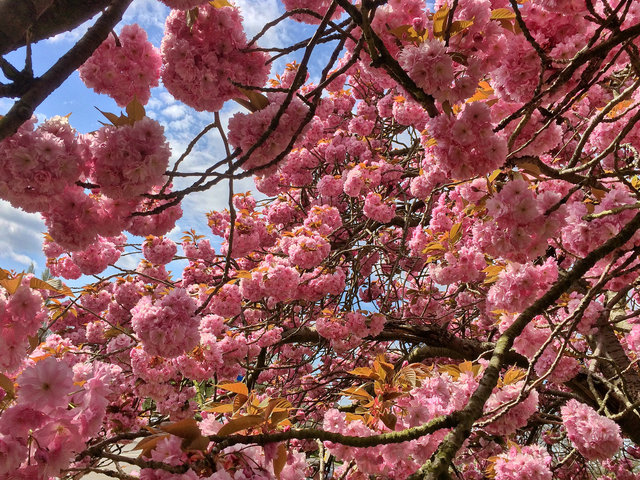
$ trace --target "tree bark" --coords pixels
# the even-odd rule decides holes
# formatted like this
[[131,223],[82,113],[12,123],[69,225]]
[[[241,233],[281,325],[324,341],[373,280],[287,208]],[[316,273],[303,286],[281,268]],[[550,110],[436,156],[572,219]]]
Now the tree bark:
[[0,0],[0,56],[26,45],[28,31],[30,35],[30,39],[32,43],[48,38],[63,32],[72,30],[97,14],[110,4],[110,0]]

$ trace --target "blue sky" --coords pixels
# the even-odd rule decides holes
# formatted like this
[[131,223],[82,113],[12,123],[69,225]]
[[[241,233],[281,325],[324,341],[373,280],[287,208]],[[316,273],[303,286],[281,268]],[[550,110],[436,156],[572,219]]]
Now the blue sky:
[[[42,237],[45,227],[39,215],[28,214],[0,200],[0,263],[0,267],[23,271],[33,262],[38,273],[44,269],[45,260],[40,248]],[[119,112],[116,103],[105,95],[97,95],[82,84],[76,72],[35,111],[39,119],[71,113],[70,122],[81,134],[100,128],[99,120],[105,120],[95,107],[105,111]],[[197,112],[173,99],[162,86],[152,90],[152,98],[146,107],[148,115],[162,123],[170,143],[174,160],[182,153],[188,143],[202,128],[213,120],[213,113]],[[183,204],[184,215],[170,236],[175,240],[180,239],[182,231],[193,228],[204,234],[208,233],[204,214],[208,211],[225,208],[227,196],[226,186],[221,186],[204,193],[188,197]],[[159,47],[161,43],[165,19],[169,9],[156,0],[135,0],[116,31],[124,24],[137,23],[146,30],[152,43]],[[73,30],[36,44],[33,49],[34,69],[36,75],[43,72],[78,40],[91,22]],[[275,18],[283,11],[282,6],[277,0],[239,0],[235,3],[242,9],[245,28],[249,37],[259,31],[264,23]],[[222,157],[222,145],[214,133],[210,133],[199,144],[188,161],[183,164],[183,170],[199,169]],[[292,31],[297,39],[312,29],[290,21],[269,32],[260,42],[261,46],[281,46],[292,42]],[[220,114],[224,123],[235,113],[245,110],[233,102],[228,102]],[[20,68],[24,60],[24,50],[13,53],[6,58]],[[236,192],[251,190],[253,183],[250,178],[235,185]],[[6,112],[14,102],[9,99],[0,99],[0,114]],[[276,61],[271,74],[282,73],[286,61]],[[123,266],[134,267],[138,259],[128,256]]]
[[[22,271],[34,263],[38,273],[45,268],[45,259],[41,251],[42,232],[46,229],[39,215],[27,214],[0,199],[0,267]],[[40,120],[53,116],[71,113],[70,122],[81,134],[101,128],[99,121],[104,119],[95,107],[103,111],[118,112],[119,108],[108,96],[95,94],[80,81],[78,74],[74,74],[38,108],[36,114]],[[178,158],[189,142],[204,126],[213,121],[213,113],[195,111],[175,100],[161,85],[152,91],[152,97],[146,107],[147,115],[159,121],[163,126],[172,149],[173,159]],[[228,189],[223,184],[207,192],[189,196],[183,203],[184,216],[170,235],[176,241],[182,236],[182,231],[194,228],[201,234],[209,233],[204,213],[226,207]],[[134,0],[116,31],[126,24],[137,23],[147,31],[150,41],[159,48],[162,39],[165,18],[170,10],[157,0]],[[41,74],[81,37],[92,22],[88,22],[73,31],[64,33],[35,45],[33,51],[35,74]],[[243,13],[245,29],[249,38],[259,31],[265,23],[278,17],[284,10],[279,0],[234,0]],[[287,20],[267,33],[258,43],[262,46],[287,46],[313,34],[314,27]],[[199,144],[180,170],[200,170],[223,157],[223,147],[215,133],[210,132]],[[312,81],[316,80],[323,66],[322,61],[334,45],[317,46],[309,66]],[[235,112],[246,111],[234,102],[228,102],[220,113],[224,124]],[[285,64],[301,56],[299,54],[277,60],[272,67],[271,76],[283,71]],[[24,49],[8,55],[7,59],[21,69],[24,59]],[[236,193],[252,190],[253,180],[246,179],[235,184]],[[133,255],[120,262],[121,266],[134,268],[139,259]],[[13,100],[0,98],[0,114],[4,113],[13,105]],[[181,187],[177,181],[174,186]]]

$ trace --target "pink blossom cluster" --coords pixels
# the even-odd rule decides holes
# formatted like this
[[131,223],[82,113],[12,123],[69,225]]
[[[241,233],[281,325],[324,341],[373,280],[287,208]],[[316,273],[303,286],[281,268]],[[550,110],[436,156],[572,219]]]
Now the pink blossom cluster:
[[168,91],[177,99],[199,111],[219,111],[227,100],[242,96],[236,84],[261,87],[266,82],[270,67],[266,63],[269,55],[256,51],[248,51],[247,41],[242,24],[242,19],[237,8],[229,6],[217,8],[207,3],[199,7],[197,17],[193,25],[188,26],[185,11],[175,10],[167,17],[162,45],[162,80]]
[[[81,273],[85,275],[95,275],[104,271],[108,266],[117,262],[123,250],[123,244],[127,241],[123,235],[115,238],[110,238],[98,237],[97,241],[82,250],[72,252],[71,259],[78,268]],[[48,262],[53,272],[56,268],[55,262]],[[59,274],[64,277],[63,272]]]
[[142,252],[145,258],[150,262],[156,265],[163,265],[171,262],[177,252],[177,245],[169,238],[161,236],[151,236],[146,239],[142,246]]
[[519,396],[524,386],[524,381],[518,382],[506,385],[494,392],[485,404],[485,410],[490,412],[497,408],[498,414],[502,413],[500,417],[485,428],[488,433],[495,435],[509,435],[515,432],[519,428],[526,426],[529,419],[537,410],[538,404],[538,392],[534,390],[523,398],[520,402],[514,405],[505,412],[500,408],[509,402],[516,400]]
[[581,455],[590,460],[604,460],[613,456],[622,446],[622,439],[620,435],[620,427],[612,420],[602,416],[589,406],[571,398],[561,409],[562,418],[568,437]]
[[537,266],[530,264],[509,263],[500,273],[498,280],[493,284],[488,293],[487,298],[488,310],[500,309],[509,312],[521,312],[543,294],[552,283],[557,279],[558,271],[557,264],[551,259],[547,259],[544,264]]
[[43,309],[43,298],[37,291],[30,288],[26,285],[20,285],[12,295],[0,287],[0,367],[3,371],[12,372],[16,371],[23,363],[25,354],[29,344],[28,337],[36,334],[38,329],[46,318],[46,313]]
[[253,301],[266,297],[270,298],[277,302],[290,300],[296,297],[299,284],[301,280],[300,275],[296,268],[289,266],[287,262],[268,254],[257,269],[253,270],[251,279],[242,279],[240,285],[243,296]]
[[436,100],[441,101],[447,100],[447,93],[454,79],[453,59],[447,53],[445,44],[439,40],[435,39],[428,39],[418,45],[408,45],[403,48],[398,57],[398,61],[403,68],[417,85],[425,92],[435,97]]
[[[446,252],[443,258],[443,262],[430,264],[429,271],[435,281],[443,286],[457,282],[471,282],[478,281],[482,276],[482,270],[487,265],[483,254],[477,249],[469,247],[462,247],[453,252]],[[419,240],[419,233],[412,240],[411,247],[418,256],[424,256],[429,254],[422,253],[427,244],[421,246],[417,243]],[[420,249],[416,252],[417,247]]]
[[384,202],[380,194],[371,192],[366,195],[363,211],[365,216],[375,221],[382,223],[389,223],[394,217],[396,208],[395,204],[388,202]]
[[296,231],[291,238],[286,237],[281,240],[281,248],[289,257],[290,263],[302,269],[311,269],[318,266],[329,254],[331,250],[331,246],[326,238],[312,231],[303,228]]
[[493,132],[492,127],[490,109],[483,102],[474,102],[465,105],[461,112],[457,116],[441,115],[428,121],[428,130],[429,136],[436,140],[436,144],[427,148],[433,155],[438,165],[449,177],[457,179],[467,179],[474,176],[488,173],[504,164],[507,152],[507,144],[505,138]]
[[545,213],[562,197],[558,193],[549,191],[536,195],[525,180],[513,180],[506,183],[500,191],[486,202],[487,212],[492,219],[483,223],[476,223],[474,227],[474,236],[483,250],[497,257],[503,257],[514,261],[523,262],[544,254],[548,245],[547,240],[556,234],[564,222],[565,212],[563,207],[554,210],[551,214]]
[[146,31],[136,24],[131,24],[123,27],[116,40],[114,32],[96,49],[92,55],[78,70],[81,80],[89,87],[98,93],[105,93],[114,99],[120,107],[124,107],[135,98],[142,104],[146,104],[150,97],[150,88],[158,86],[160,74],[161,58],[159,50],[148,41]]
[[152,187],[162,182],[171,152],[164,136],[164,129],[157,121],[145,117],[132,125],[116,126],[106,126],[100,129],[93,135],[86,136],[84,140],[90,160],[90,179],[99,185],[102,193],[115,200],[124,200],[131,199],[149,191]]
[[48,209],[52,201],[78,179],[82,166],[82,160],[76,139],[76,131],[70,126],[67,117],[54,117],[35,128],[36,118],[34,117],[22,125],[16,134],[0,142],[0,197],[29,212],[43,211]]
[[150,296],[143,296],[131,310],[131,324],[136,334],[147,352],[152,355],[158,355],[166,357],[175,357],[191,349],[198,343],[199,337],[198,332],[199,318],[195,316],[196,304],[184,289],[177,288],[168,292],[159,299],[154,299]]
[[518,480],[524,478],[535,480],[552,480],[552,473],[550,468],[552,459],[543,447],[537,446],[513,446],[505,453],[499,456],[495,461],[494,468],[496,480]]
[[[72,367],[69,355],[59,359],[41,350],[35,351],[44,355],[36,361],[32,360],[17,378],[17,397],[15,403],[4,410],[0,420],[0,449],[1,453],[0,474],[4,478],[36,479],[58,477],[85,445],[85,441],[100,431],[106,412],[107,400],[116,388],[113,383],[115,377],[123,371],[118,367],[100,362],[93,364],[78,362]],[[52,347],[62,340],[55,334],[47,343]],[[73,404],[74,408],[68,408],[68,404]]]
[[[266,175],[275,172],[275,166],[276,158],[283,153],[294,139],[294,135],[302,127],[302,136],[307,128],[304,124],[304,119],[308,112],[308,108],[299,98],[293,97],[290,103],[279,118],[277,125],[273,130],[268,129],[283,103],[287,94],[275,93],[267,94],[270,103],[264,108],[249,114],[243,113],[236,113],[229,121],[229,143],[242,151],[242,157],[248,156],[240,166],[245,170],[259,169],[258,175]],[[268,136],[259,145],[258,142],[268,131]]]

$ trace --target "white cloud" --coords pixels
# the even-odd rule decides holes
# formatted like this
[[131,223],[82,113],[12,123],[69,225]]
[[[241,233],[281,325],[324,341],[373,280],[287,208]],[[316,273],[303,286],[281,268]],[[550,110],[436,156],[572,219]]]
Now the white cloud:
[[126,12],[121,23],[126,24],[137,23],[146,30],[152,43],[158,45],[164,28],[164,22],[170,10],[158,0],[134,0]]
[[[283,13],[280,2],[276,0],[237,0],[236,3],[242,13],[243,19],[243,25],[248,38],[250,39],[258,33],[266,23],[277,18]],[[276,27],[272,28],[263,36],[259,42],[260,46],[272,46],[276,45],[281,46],[289,39],[289,34],[284,23],[280,23]]]
[[18,270],[27,267],[33,262],[37,269],[43,269],[46,262],[41,250],[42,233],[47,229],[39,214],[30,214],[18,209],[14,208],[7,202],[0,200],[0,230],[2,234],[0,238],[0,258],[3,264],[3,268],[9,267]]
[[174,119],[180,118],[185,116],[187,112],[187,107],[183,105],[177,104],[173,104],[163,109],[161,113],[166,117]]

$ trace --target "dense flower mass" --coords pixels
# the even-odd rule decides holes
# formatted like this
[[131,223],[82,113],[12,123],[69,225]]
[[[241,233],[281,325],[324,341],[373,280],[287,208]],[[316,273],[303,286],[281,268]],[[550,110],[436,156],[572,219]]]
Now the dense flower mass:
[[135,98],[142,104],[146,104],[150,97],[150,88],[158,86],[160,74],[161,58],[159,50],[148,41],[146,32],[137,24],[125,25],[118,36],[110,35],[85,63],[78,70],[81,80],[89,87],[98,93],[104,93],[112,97],[120,107],[124,107]]
[[229,142],[234,146],[240,148],[244,155],[248,157],[241,165],[244,170],[260,169],[259,174],[267,174],[273,172],[278,157],[285,152],[297,130],[304,125],[303,120],[308,110],[300,99],[294,97],[286,108],[280,115],[274,131],[263,141],[259,143],[265,133],[270,131],[272,123],[282,108],[286,97],[281,94],[270,94],[268,98],[270,103],[264,108],[251,114],[237,113],[229,121]]
[[130,199],[146,192],[161,181],[168,164],[171,152],[164,136],[164,129],[157,121],[145,117],[132,125],[116,126],[106,126],[98,130],[94,135],[86,136],[87,149],[91,155],[90,168],[90,178],[98,184],[103,194],[115,200],[123,200]]
[[[640,281],[640,69],[640,3],[632,0],[436,0],[246,2],[165,0],[147,11],[168,12],[163,37],[155,27],[165,19],[145,17],[150,35],[134,24],[120,29],[115,22],[129,2],[112,2],[81,40],[47,72],[38,72],[39,44],[28,44],[26,68],[11,66],[12,52],[3,55],[0,94],[19,99],[0,121],[0,199],[44,218],[46,267],[37,260],[28,272],[0,269],[0,480],[70,479],[96,473],[129,480],[399,480],[428,478],[470,480],[640,480]],[[122,115],[102,112],[110,123],[99,128],[68,116],[41,119],[39,102],[70,67],[87,58],[79,73],[86,83],[126,107]],[[14,245],[16,237],[33,226],[31,217],[21,225],[4,205],[0,252],[23,262]],[[38,39],[62,2],[50,2],[24,40]],[[167,91],[149,90],[158,80],[159,56],[151,41],[162,45],[162,75]],[[272,61],[280,73],[267,80]]]
[[613,456],[622,445],[622,439],[620,435],[620,427],[612,420],[600,415],[589,406],[572,399],[561,409],[563,422],[569,438],[578,451],[586,458],[590,460],[604,460]]
[[195,316],[196,304],[184,289],[174,289],[155,301],[150,297],[142,297],[131,311],[131,324],[134,330],[141,340],[146,352],[152,355],[161,355],[167,357],[175,357],[192,349],[198,342],[198,330],[199,318]]
[[194,25],[188,26],[185,10],[173,10],[167,19],[162,46],[162,79],[166,88],[174,97],[197,110],[218,111],[226,101],[242,95],[237,85],[262,87],[266,81],[270,68],[266,63],[268,57],[265,53],[248,50],[247,40],[241,23],[242,19],[238,10],[231,6],[219,8],[206,4],[198,8],[198,13]]
[[79,177],[82,161],[75,131],[65,117],[54,117],[35,128],[36,119],[34,117],[20,127],[15,135],[0,142],[0,197],[29,212],[45,211],[53,198],[61,193]]

